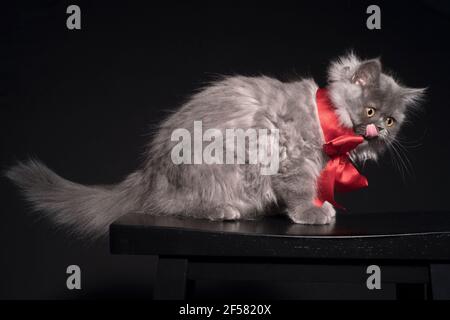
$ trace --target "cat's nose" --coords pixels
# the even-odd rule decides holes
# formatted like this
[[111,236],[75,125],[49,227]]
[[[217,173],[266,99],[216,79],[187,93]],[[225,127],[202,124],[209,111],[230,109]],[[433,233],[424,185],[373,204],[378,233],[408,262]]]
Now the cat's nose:
[[366,126],[366,132],[365,136],[368,138],[372,138],[377,137],[379,133],[377,128],[374,124],[370,124]]

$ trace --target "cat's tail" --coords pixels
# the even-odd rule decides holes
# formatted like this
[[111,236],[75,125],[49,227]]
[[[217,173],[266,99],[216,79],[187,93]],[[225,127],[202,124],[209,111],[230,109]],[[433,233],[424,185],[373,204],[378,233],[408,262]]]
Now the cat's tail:
[[6,176],[21,188],[26,198],[33,206],[37,210],[45,214],[58,225],[64,225],[68,226],[79,235],[96,238],[106,234],[110,223],[126,213],[140,210],[141,196],[143,187],[141,172],[136,172],[128,176],[122,183],[111,186],[86,186],[74,183],[59,176],[39,161],[30,160],[26,162],[21,162],[10,168],[5,172]]

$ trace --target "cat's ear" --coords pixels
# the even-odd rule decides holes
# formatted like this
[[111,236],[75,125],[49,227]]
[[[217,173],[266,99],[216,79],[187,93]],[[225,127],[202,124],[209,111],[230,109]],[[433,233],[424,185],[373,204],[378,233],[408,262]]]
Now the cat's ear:
[[402,87],[401,91],[401,95],[402,99],[406,105],[416,105],[423,100],[426,92],[426,88],[410,88]]
[[351,80],[352,83],[357,84],[363,87],[374,86],[378,86],[380,78],[381,70],[381,64],[378,59],[369,60],[361,63],[358,67],[354,74],[352,75]]

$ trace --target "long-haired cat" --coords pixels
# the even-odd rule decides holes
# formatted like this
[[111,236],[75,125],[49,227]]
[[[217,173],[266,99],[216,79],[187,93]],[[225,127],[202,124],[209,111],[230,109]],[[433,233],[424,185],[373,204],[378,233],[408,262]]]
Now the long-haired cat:
[[[20,187],[35,209],[43,212],[57,224],[71,226],[83,235],[98,236],[107,232],[109,224],[125,213],[134,212],[163,215],[176,215],[217,220],[251,219],[270,213],[267,209],[274,204],[284,203],[287,214],[293,222],[307,224],[326,224],[331,222],[335,215],[335,209],[328,201],[319,206],[313,204],[317,194],[317,180],[328,159],[323,150],[324,139],[318,116],[316,101],[317,84],[311,79],[307,79],[286,83],[267,77],[232,76],[215,82],[196,94],[176,112],[162,123],[149,145],[143,166],[119,184],[111,186],[85,186],[68,181],[53,172],[40,162],[33,160],[17,164],[7,171],[6,175]],[[411,89],[400,85],[390,76],[382,72],[380,60],[376,59],[362,61],[353,54],[349,54],[331,63],[328,73],[327,91],[341,125],[366,138],[349,156],[356,162],[377,159],[395,138],[404,120],[409,108],[417,104],[424,93],[424,89]],[[182,127],[192,133],[194,121],[202,121],[203,130],[212,129],[224,131],[228,128],[262,128],[279,131],[280,160],[278,173],[270,175],[262,175],[258,164],[175,164],[170,157],[177,142],[171,139],[173,131]]]

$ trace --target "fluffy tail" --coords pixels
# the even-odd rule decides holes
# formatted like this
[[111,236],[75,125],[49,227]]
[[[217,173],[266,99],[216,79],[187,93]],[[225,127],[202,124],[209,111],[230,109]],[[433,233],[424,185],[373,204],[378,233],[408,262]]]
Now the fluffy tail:
[[141,199],[142,177],[139,172],[133,173],[122,183],[112,186],[85,186],[71,182],[59,176],[39,161],[31,160],[19,163],[6,171],[6,176],[19,186],[23,191],[27,199],[35,209],[43,212],[58,225],[66,225],[73,228],[75,232],[84,236],[99,237],[107,233],[109,224],[122,215],[130,212],[139,210]]

